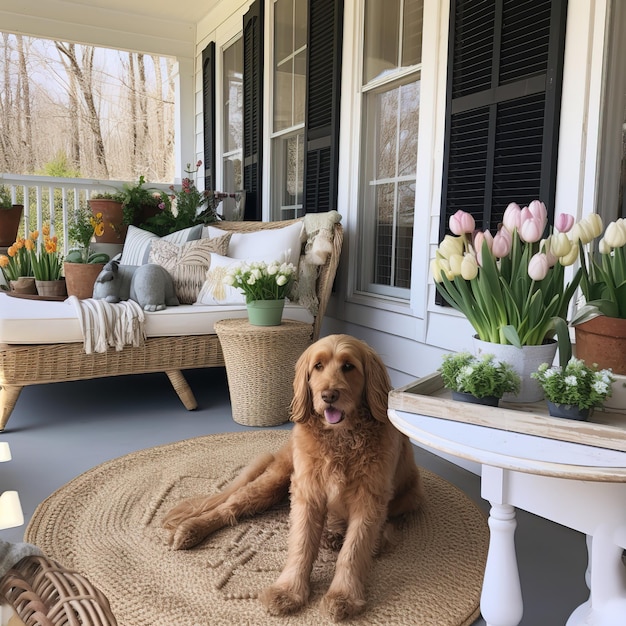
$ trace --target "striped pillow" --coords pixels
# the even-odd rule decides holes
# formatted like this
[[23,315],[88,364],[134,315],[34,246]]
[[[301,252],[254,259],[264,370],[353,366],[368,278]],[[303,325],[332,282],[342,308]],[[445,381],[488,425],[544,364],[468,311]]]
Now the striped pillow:
[[211,239],[200,239],[181,244],[175,244],[163,238],[152,243],[149,255],[149,262],[161,265],[169,272],[173,279],[176,294],[181,304],[191,304],[195,302],[205,280],[206,274],[211,262],[211,253],[224,254],[227,250],[231,234],[229,233],[223,236]]
[[132,265],[136,266],[145,264],[149,262],[149,255],[151,247],[156,241],[164,240],[176,244],[181,244],[190,241],[200,239],[202,232],[202,225],[198,225],[168,234],[161,238],[155,234],[131,225],[129,225],[121,257],[120,264],[125,265]]

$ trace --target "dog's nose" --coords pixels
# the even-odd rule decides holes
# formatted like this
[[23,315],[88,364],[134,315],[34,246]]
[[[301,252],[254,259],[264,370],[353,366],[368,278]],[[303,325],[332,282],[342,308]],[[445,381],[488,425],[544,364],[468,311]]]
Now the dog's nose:
[[322,391],[321,396],[324,401],[329,404],[336,402],[339,397],[339,391],[334,389],[330,389]]

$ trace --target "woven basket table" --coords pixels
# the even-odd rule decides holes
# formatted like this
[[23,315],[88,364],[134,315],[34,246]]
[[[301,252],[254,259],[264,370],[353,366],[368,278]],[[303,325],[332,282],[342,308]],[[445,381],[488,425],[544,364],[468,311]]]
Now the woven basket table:
[[26,626],[117,626],[117,622],[111,610],[107,598],[85,578],[76,572],[67,569],[49,558],[37,556],[28,556],[21,560],[0,579],[0,593],[11,606],[16,614]]
[[285,319],[279,326],[253,326],[245,319],[225,319],[214,324],[223,352],[229,386],[233,418],[237,423],[248,426],[277,426],[289,420],[289,408],[293,395],[293,383],[296,361],[311,343],[312,324]]

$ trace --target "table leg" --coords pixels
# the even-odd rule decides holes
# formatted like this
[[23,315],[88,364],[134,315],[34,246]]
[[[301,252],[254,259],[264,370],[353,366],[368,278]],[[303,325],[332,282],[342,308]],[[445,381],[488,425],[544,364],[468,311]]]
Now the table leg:
[[621,526],[603,525],[594,532],[592,540],[587,542],[590,553],[590,599],[576,609],[567,622],[567,626],[623,626],[626,613],[626,569],[622,559],[623,547],[626,542],[626,528]]
[[516,626],[521,622],[523,611],[523,606],[520,581],[515,550],[514,535],[517,524],[515,517],[515,508],[507,504],[492,503],[488,524],[490,529],[490,540],[480,605],[482,614],[488,626]]

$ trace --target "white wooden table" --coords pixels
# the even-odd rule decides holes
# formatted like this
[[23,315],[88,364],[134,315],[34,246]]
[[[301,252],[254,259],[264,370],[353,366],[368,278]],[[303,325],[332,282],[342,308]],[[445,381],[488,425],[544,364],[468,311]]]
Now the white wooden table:
[[[567,622],[567,626],[624,626],[626,622],[626,568],[621,560],[626,544],[626,450],[563,440],[561,425],[558,439],[515,431],[515,424],[511,423],[511,410],[485,407],[475,408],[443,399],[438,409],[439,416],[420,414],[420,395],[407,400],[391,392],[389,416],[394,425],[416,443],[481,464],[481,496],[491,503],[489,522],[491,536],[481,599],[481,612],[488,626],[517,626],[522,619],[523,605],[514,541],[516,507],[587,534],[590,558],[587,572],[582,572],[590,589],[590,599],[575,610]],[[470,413],[468,421],[458,415],[448,418],[441,416],[454,411]],[[542,416],[531,415],[533,423],[530,431],[541,425]],[[574,439],[583,439],[574,426]],[[554,418],[545,417],[546,423],[550,427]],[[495,427],[499,415],[502,428]],[[482,416],[473,420],[472,415]]]

